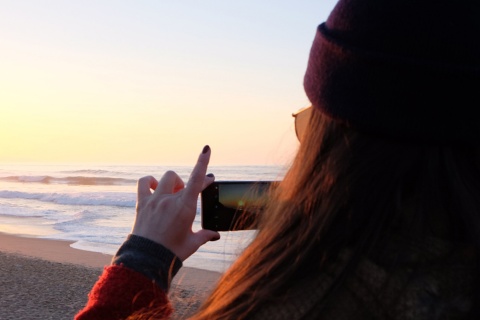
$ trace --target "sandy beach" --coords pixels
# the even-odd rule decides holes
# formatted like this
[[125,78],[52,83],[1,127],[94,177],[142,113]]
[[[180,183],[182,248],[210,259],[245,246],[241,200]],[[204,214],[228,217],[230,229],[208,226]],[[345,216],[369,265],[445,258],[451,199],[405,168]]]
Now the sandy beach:
[[[110,264],[112,256],[99,253],[90,252],[71,248],[70,242],[44,239],[21,237],[0,233],[0,319],[73,319],[74,315],[85,305],[88,293],[100,275],[104,266]],[[193,268],[183,267],[175,278],[170,293],[176,309],[176,318],[182,319],[186,318],[197,308],[204,297],[211,289],[220,275],[220,273]]]

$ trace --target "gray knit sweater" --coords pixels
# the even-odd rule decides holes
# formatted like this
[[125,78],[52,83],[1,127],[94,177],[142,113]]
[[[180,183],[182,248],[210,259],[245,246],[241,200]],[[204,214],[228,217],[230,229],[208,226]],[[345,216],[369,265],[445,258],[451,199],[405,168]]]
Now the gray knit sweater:
[[415,239],[397,238],[372,255],[376,259],[362,259],[354,273],[346,279],[342,286],[326,299],[326,293],[336,276],[342,269],[350,254],[347,249],[342,253],[340,261],[330,267],[330,272],[325,272],[299,282],[292,290],[287,301],[271,303],[262,307],[252,319],[360,319],[384,319],[405,320],[410,319],[427,320],[469,319],[469,313],[473,305],[473,283],[478,272],[476,268],[476,255],[474,249],[463,245],[455,245],[435,238]]

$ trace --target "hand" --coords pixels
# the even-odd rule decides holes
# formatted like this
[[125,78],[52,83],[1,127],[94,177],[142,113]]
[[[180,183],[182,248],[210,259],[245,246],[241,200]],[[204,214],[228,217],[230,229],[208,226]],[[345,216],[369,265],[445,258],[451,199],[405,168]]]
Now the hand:
[[186,187],[180,177],[174,171],[167,171],[159,181],[151,176],[144,177],[138,180],[137,203],[137,212],[132,234],[147,238],[166,247],[176,255],[179,259],[183,261],[197,251],[199,247],[208,241],[218,240],[220,236],[219,232],[203,229],[195,233],[191,229],[196,213],[198,195],[204,188],[214,181],[213,175],[205,176],[210,157],[211,151],[209,147],[205,146],[191,174]]

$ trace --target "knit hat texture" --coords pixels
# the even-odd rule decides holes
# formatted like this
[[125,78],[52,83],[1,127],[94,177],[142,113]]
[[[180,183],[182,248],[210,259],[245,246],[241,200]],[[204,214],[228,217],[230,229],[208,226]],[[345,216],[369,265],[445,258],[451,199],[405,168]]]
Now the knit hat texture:
[[453,0],[340,0],[324,23],[319,26],[312,46],[304,83],[306,93],[313,105],[329,117],[364,132],[404,140],[439,143],[480,143],[480,1]]

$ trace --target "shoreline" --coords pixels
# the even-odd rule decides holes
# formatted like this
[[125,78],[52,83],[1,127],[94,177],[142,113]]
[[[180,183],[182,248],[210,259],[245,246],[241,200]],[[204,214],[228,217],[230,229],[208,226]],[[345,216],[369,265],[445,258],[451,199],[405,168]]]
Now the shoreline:
[[70,247],[70,245],[75,242],[71,241],[48,239],[35,237],[9,234],[0,232],[0,252],[13,254],[46,260],[53,262],[74,264],[94,268],[102,268],[110,263],[113,255],[110,255],[77,249]]
[[[71,248],[72,241],[55,240],[0,233],[0,308],[5,319],[31,319],[32,317],[46,319],[70,319],[87,303],[87,294],[103,271],[103,267],[109,265],[112,258],[111,255]],[[189,267],[182,267],[174,279],[169,293],[176,310],[176,315],[183,319],[196,310],[222,274],[217,272]]]

